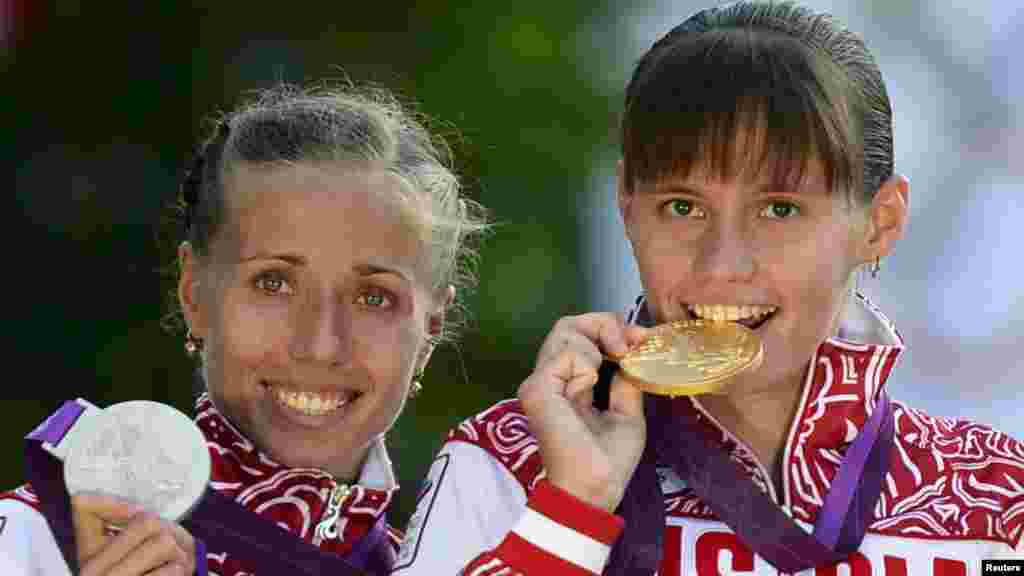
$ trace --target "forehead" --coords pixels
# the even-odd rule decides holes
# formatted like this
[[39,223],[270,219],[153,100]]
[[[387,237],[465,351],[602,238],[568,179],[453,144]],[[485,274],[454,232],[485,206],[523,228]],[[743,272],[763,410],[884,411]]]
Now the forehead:
[[733,28],[682,37],[656,54],[645,68],[639,68],[630,85],[622,128],[624,171],[627,184],[706,169],[720,179],[759,177],[745,172],[767,172],[776,183],[792,188],[811,159],[820,161],[831,189],[852,192],[860,187],[862,137],[856,115],[851,112],[861,100],[844,74],[832,61],[795,38],[770,31]]
[[404,268],[414,275],[422,274],[428,245],[424,240],[424,223],[415,195],[410,193],[404,181],[395,174],[382,170],[330,164],[277,164],[273,165],[238,165],[225,178],[226,221],[225,236],[233,238],[238,255],[244,258],[259,253],[297,253],[311,263],[326,268],[350,268],[366,262],[385,262]]

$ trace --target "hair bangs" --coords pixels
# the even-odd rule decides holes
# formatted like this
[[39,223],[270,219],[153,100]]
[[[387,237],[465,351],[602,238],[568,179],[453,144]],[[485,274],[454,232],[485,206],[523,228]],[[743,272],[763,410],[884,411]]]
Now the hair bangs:
[[705,31],[663,53],[636,81],[623,123],[623,147],[625,175],[629,189],[637,182],[695,176],[718,180],[766,181],[779,190],[793,190],[801,184],[814,162],[820,165],[829,192],[836,189],[851,191],[857,188],[859,134],[851,119],[843,74],[798,41],[775,33],[739,28]]

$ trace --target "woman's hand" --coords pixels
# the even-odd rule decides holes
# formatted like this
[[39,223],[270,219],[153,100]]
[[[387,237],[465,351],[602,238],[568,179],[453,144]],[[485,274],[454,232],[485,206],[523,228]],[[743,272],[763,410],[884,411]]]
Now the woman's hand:
[[[134,576],[139,575],[170,576],[192,576],[195,570],[195,541],[185,529],[135,505],[115,497],[93,493],[82,493],[71,497],[73,517],[81,576]],[[121,527],[116,534],[110,536],[107,530],[108,524]]]
[[646,438],[642,392],[616,375],[611,383],[609,409],[603,412],[593,408],[594,388],[604,355],[620,356],[646,336],[650,330],[637,326],[626,325],[621,316],[608,313],[592,313],[559,319],[542,346],[534,371],[519,388],[518,396],[528,417],[531,431],[537,438],[548,479],[556,486],[593,505],[612,512],[618,505],[641,456]]

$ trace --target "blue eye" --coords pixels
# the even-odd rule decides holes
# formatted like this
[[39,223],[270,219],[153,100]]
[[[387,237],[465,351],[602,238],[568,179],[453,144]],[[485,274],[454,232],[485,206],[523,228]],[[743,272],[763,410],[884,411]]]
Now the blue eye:
[[772,201],[761,210],[760,215],[766,218],[780,220],[787,219],[800,214],[800,207],[791,202],[785,201]]
[[268,295],[293,294],[293,289],[283,275],[277,272],[264,272],[257,276],[254,282],[255,287]]

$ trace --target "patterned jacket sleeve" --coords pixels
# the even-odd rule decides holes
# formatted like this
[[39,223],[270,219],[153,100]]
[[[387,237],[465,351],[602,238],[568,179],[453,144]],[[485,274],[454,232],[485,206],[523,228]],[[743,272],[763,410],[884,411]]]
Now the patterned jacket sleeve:
[[1018,496],[1007,508],[1004,515],[1004,525],[1008,527],[1007,531],[1012,535],[1016,542],[1013,548],[1012,558],[1024,560],[1024,492],[1021,492]]
[[477,576],[522,574],[527,576],[546,574],[586,575],[601,574],[612,545],[622,528],[622,519],[584,503],[541,478],[529,492],[516,476],[478,445],[450,440],[438,454],[421,489],[416,511],[410,521],[400,555],[393,574],[403,576],[461,574]]

